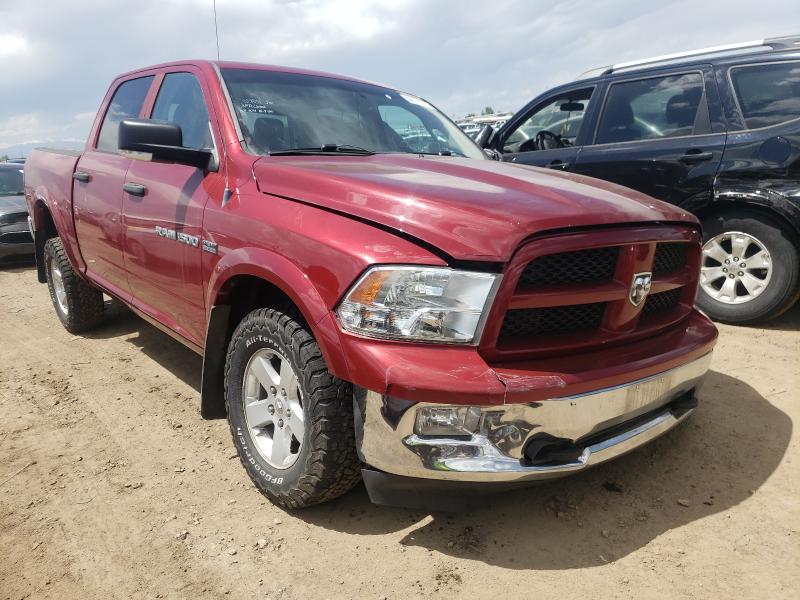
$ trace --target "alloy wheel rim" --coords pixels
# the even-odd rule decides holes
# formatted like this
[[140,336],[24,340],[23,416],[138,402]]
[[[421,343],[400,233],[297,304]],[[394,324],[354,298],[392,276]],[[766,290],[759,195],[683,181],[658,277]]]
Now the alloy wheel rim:
[[761,295],[767,287],[771,279],[773,268],[770,254],[766,246],[753,235],[737,231],[730,231],[718,235],[708,240],[703,247],[700,280],[700,287],[714,300],[727,304],[742,304],[751,301]]
[[58,305],[64,315],[69,313],[65,288],[62,274],[54,258],[50,258],[50,270],[53,287]]
[[289,361],[276,350],[265,348],[257,351],[250,359],[245,369],[243,384],[243,401],[246,424],[252,440],[258,452],[265,461],[277,469],[287,469],[295,463],[301,449],[305,432],[302,400],[297,377]]

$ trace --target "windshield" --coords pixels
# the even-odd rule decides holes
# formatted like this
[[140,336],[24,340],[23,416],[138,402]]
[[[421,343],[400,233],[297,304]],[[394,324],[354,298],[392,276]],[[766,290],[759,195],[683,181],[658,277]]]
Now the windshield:
[[23,195],[23,170],[17,167],[12,168],[0,168],[0,196]]
[[406,153],[462,156],[481,159],[487,158],[480,148],[451,121],[426,101],[414,96],[374,85],[320,76],[252,69],[222,69],[222,75],[229,92],[248,150],[256,154],[284,153],[294,149],[349,149],[348,154],[354,153],[353,149],[379,153]]

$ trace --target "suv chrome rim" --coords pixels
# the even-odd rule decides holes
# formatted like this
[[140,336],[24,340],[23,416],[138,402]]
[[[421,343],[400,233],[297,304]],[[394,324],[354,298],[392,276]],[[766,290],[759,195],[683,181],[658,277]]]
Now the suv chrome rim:
[[301,448],[304,434],[304,419],[301,396],[297,377],[288,360],[275,350],[265,348],[257,351],[250,359],[245,370],[243,385],[243,400],[246,423],[251,437],[258,452],[266,462],[277,469],[287,469],[296,462]]
[[55,258],[51,258],[49,263],[52,283],[58,305],[63,314],[67,315],[69,311],[68,307],[65,287],[62,274],[56,262]]
[[700,285],[704,292],[717,301],[727,304],[740,304],[748,302],[759,296],[768,286],[772,273],[771,257],[765,245],[757,238],[747,233],[733,231],[720,234],[708,240],[703,246]]

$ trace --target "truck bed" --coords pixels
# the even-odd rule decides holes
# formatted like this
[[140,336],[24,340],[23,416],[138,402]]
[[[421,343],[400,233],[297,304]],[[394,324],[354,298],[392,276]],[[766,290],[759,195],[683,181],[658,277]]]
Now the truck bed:
[[[84,271],[84,263],[78,251],[72,208],[73,174],[82,152],[77,151],[44,148],[34,150],[26,162],[24,175],[26,189],[31,192],[26,194],[29,211],[36,231],[45,229],[46,212],[42,210],[46,205],[50,210],[56,230],[61,233],[69,258],[78,269]],[[37,259],[40,281],[44,280],[43,264]],[[37,253],[41,250],[37,244]]]

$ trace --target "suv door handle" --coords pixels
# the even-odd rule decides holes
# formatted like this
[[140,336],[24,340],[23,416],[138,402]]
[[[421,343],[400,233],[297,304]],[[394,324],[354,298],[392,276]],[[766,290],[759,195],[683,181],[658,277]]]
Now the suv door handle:
[[125,183],[123,186],[123,190],[129,194],[132,195],[141,197],[145,195],[146,189],[144,185],[136,183]]
[[564,162],[559,159],[555,159],[546,165],[547,168],[565,170],[568,168],[569,164],[568,162]]
[[707,161],[713,159],[713,153],[709,151],[705,152],[698,150],[688,150],[679,160],[682,162],[687,163],[691,163]]
[[74,180],[86,183],[87,182],[89,182],[91,178],[89,173],[84,172],[80,171],[75,171],[72,176]]

